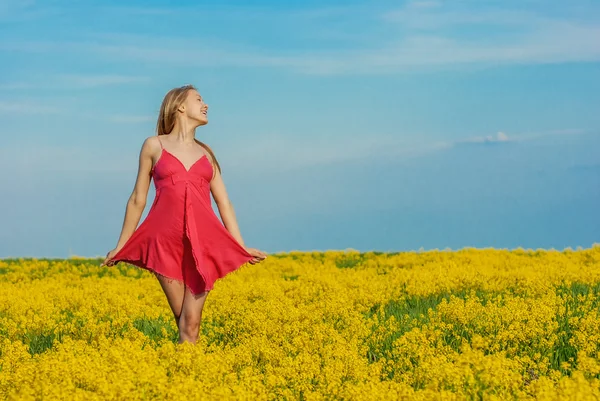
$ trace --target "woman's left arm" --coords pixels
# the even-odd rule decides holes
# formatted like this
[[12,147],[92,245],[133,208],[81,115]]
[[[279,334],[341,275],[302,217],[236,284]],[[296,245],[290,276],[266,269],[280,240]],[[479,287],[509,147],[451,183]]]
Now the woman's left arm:
[[236,217],[234,208],[230,200],[224,183],[221,175],[217,168],[215,170],[215,174],[210,184],[211,191],[214,198],[224,225],[234,238],[245,248],[245,245],[240,232]]
[[218,208],[222,220],[225,227],[242,247],[250,254],[255,257],[249,262],[253,264],[257,263],[267,258],[267,254],[259,249],[247,247],[242,238],[238,225],[233,206],[228,195],[220,172],[218,168],[214,168],[214,176],[210,183],[210,189]]

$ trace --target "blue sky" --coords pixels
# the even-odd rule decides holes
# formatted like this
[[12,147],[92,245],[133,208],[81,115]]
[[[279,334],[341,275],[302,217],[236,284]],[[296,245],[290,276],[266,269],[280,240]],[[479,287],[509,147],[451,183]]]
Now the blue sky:
[[9,1],[0,2],[0,117],[2,121],[0,222],[0,257],[23,256],[54,257],[103,255],[116,244],[136,172],[138,151],[145,137],[153,135],[157,111],[166,92],[173,87],[193,82],[210,106],[209,124],[196,134],[216,151],[246,244],[268,251],[347,249],[392,251],[473,247],[536,248],[589,247],[600,240],[600,3],[593,1],[441,1],[369,2],[347,1],[230,2],[102,1]]

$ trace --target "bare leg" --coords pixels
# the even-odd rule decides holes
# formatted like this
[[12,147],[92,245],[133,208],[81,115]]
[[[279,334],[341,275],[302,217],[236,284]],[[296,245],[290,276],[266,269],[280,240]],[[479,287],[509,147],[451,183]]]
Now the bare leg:
[[156,274],[156,276],[167,298],[170,307],[174,316],[178,328],[183,304],[185,287],[184,283]]
[[209,291],[203,292],[195,296],[186,285],[183,302],[183,306],[181,310],[181,316],[179,322],[179,332],[180,334],[179,343],[188,342],[195,344],[198,338],[203,308]]

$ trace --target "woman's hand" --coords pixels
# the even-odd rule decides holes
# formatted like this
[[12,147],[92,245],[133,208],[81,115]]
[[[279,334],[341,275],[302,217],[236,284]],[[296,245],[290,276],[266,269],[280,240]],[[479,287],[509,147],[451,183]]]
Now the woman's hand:
[[254,258],[249,261],[249,263],[254,264],[258,263],[263,260],[267,258],[267,254],[255,248],[245,248],[246,251],[254,257]]
[[120,249],[116,248],[110,251],[109,251],[105,259],[101,264],[100,266],[113,266],[115,263],[109,260],[111,259],[117,254]]

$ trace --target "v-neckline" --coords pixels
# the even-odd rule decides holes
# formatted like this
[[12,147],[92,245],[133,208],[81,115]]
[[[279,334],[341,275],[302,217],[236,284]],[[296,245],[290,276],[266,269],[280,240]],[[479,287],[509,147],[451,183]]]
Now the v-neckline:
[[188,174],[194,166],[204,158],[206,157],[206,154],[205,154],[198,159],[193,163],[192,164],[188,170],[183,163],[182,164],[181,160],[174,155],[163,147],[161,151],[165,152],[175,159]]

